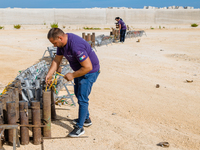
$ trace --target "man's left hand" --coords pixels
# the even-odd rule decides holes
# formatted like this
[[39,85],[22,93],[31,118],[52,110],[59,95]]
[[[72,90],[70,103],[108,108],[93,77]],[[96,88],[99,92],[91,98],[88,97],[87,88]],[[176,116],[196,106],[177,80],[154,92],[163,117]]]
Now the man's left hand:
[[73,73],[67,73],[65,76],[64,74],[64,78],[68,81],[72,81],[74,78]]

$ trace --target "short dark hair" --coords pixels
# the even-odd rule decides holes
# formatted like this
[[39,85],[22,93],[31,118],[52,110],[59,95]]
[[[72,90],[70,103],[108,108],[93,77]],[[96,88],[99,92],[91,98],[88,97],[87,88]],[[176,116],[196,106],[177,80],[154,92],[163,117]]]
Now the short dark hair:
[[115,20],[118,19],[120,19],[120,17],[116,17]]
[[63,36],[61,35],[66,34],[59,28],[54,28],[50,29],[47,35],[48,40],[49,39],[51,38],[56,39],[59,35]]

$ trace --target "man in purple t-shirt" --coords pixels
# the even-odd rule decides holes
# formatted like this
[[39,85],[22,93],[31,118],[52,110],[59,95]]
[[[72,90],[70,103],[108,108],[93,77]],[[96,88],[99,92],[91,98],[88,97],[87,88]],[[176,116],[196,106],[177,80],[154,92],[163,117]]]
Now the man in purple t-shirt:
[[125,40],[125,38],[126,28],[127,30],[126,25],[124,22],[120,17],[116,17],[115,20],[118,21],[120,34],[120,42],[122,42],[122,44]]
[[72,81],[73,79],[75,84],[74,87],[74,93],[78,100],[79,108],[78,119],[74,119],[73,121],[74,125],[74,130],[70,133],[69,134],[70,137],[77,137],[85,133],[83,126],[88,126],[92,125],[91,119],[89,117],[88,105],[89,99],[88,97],[91,91],[93,83],[95,82],[100,72],[99,70],[100,68],[99,61],[97,56],[91,47],[85,40],[80,37],[76,35],[71,33],[67,33],[65,34],[61,29],[57,28],[51,28],[47,36],[49,40],[56,48],[57,46],[57,53],[53,61],[46,77],[46,83],[49,84],[53,74],[58,68],[63,57],[64,55],[69,62],[71,67],[74,71],[73,73],[68,73],[63,77],[68,81]]

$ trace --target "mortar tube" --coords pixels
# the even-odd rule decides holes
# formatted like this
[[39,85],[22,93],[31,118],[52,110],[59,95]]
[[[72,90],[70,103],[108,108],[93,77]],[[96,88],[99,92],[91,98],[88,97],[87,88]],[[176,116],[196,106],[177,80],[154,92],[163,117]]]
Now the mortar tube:
[[41,84],[41,88],[40,93],[41,91],[40,96],[40,103],[42,109],[43,107],[43,90],[45,90],[45,83],[46,85],[45,81],[42,81]]
[[41,94],[40,87],[40,79],[36,79],[35,82],[35,89],[36,87],[35,94],[36,96],[35,97],[37,101],[40,101],[40,95],[41,97],[40,92]]
[[43,91],[43,119],[44,119],[46,123],[46,127],[43,128],[43,137],[51,137],[51,91],[49,90],[45,91]]
[[91,41],[94,42],[95,42],[95,33],[93,32],[92,34]]
[[19,120],[19,93],[18,88],[16,88],[12,91],[15,93],[15,97],[16,109],[16,122],[20,121]]
[[91,34],[89,32],[87,35],[87,41],[91,41]]
[[9,90],[5,93],[7,94],[9,98],[8,97],[8,101],[12,101],[12,91],[13,93],[12,89],[7,89]]
[[41,93],[40,95],[41,91],[40,89],[36,89],[35,92],[35,96],[36,94],[35,99],[38,101],[40,101]]
[[[28,115],[28,102],[24,101],[20,101],[19,103],[20,117],[20,124],[23,125],[27,125],[29,124]],[[29,143],[29,131],[28,127],[23,126],[21,127],[20,128],[20,132],[21,142],[20,140],[21,144],[22,145],[28,145]]]
[[55,99],[54,101],[55,95],[54,97],[55,94],[53,88],[51,88],[51,120],[56,120],[57,117],[55,107]]
[[[40,112],[40,102],[38,101],[33,101],[31,102],[32,108],[32,121],[33,125],[41,125]],[[39,127],[34,127],[33,130],[33,144],[35,145],[39,145],[41,142],[41,128]]]
[[6,103],[8,100],[9,95],[7,94],[3,94],[1,98],[0,96],[0,101],[2,102],[3,110],[6,110]]
[[[7,116],[7,110],[6,103],[10,101],[11,101],[11,99],[10,95],[6,94],[5,93],[2,97],[2,102],[4,103],[3,108],[3,114],[4,118],[2,119],[4,119],[4,123],[7,124],[8,124],[8,123],[7,119],[8,121]],[[6,141],[8,141],[8,130],[5,130],[4,135]]]
[[19,97],[19,101],[20,101],[24,100],[22,98],[22,94],[21,81],[18,79],[16,79],[17,82],[15,86],[18,87]]
[[19,117],[19,97],[18,88],[13,87],[12,89],[9,89],[12,93],[11,97],[13,98],[10,100],[15,102],[16,116],[16,123],[18,121]]
[[1,103],[2,101],[3,113],[3,118],[5,123],[7,123],[7,113],[6,102],[11,101],[9,100],[10,98],[8,94],[4,94],[0,99]]
[[82,33],[82,38],[85,39],[85,33]]
[[[7,118],[8,124],[12,125],[16,125],[16,115],[15,102],[13,101],[9,102],[6,103],[7,109]],[[8,139],[9,145],[13,145],[13,129],[9,129],[8,132]]]
[[[3,113],[3,104],[0,100],[0,124],[4,124]],[[2,136],[1,134],[0,141],[0,149],[4,148],[3,147],[2,142]],[[0,133],[1,133],[3,129],[1,127],[0,129]]]

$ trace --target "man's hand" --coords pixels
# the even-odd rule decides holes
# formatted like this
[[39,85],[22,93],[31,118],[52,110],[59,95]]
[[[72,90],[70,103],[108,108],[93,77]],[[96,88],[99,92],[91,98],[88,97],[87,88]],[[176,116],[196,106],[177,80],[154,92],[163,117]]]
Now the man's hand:
[[66,73],[68,74],[64,75],[64,77],[67,81],[71,81],[75,78],[74,77],[73,73]]
[[49,85],[51,84],[52,80],[52,75],[51,77],[48,73],[45,79],[46,84]]

